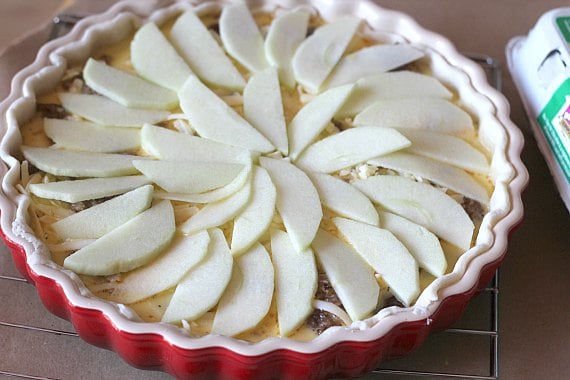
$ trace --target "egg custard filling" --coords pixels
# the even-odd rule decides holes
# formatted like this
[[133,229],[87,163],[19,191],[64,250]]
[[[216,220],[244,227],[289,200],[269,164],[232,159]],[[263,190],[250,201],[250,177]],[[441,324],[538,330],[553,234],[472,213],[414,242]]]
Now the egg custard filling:
[[473,246],[481,220],[487,211],[493,186],[489,176],[489,154],[478,141],[477,119],[463,108],[457,92],[430,74],[428,53],[407,43],[389,44],[374,40],[372,31],[357,17],[326,22],[310,8],[254,14],[242,3],[223,6],[219,14],[197,15],[190,10],[161,26],[146,22],[126,40],[97,50],[85,63],[69,68],[55,90],[38,98],[36,116],[22,127],[22,163],[20,191],[30,196],[29,223],[57,265],[78,275],[94,296],[130,307],[141,321],[172,323],[194,335],[219,334],[256,342],[275,335],[308,341],[334,326],[347,326],[370,317],[389,306],[411,307],[430,282],[452,271],[460,255]]

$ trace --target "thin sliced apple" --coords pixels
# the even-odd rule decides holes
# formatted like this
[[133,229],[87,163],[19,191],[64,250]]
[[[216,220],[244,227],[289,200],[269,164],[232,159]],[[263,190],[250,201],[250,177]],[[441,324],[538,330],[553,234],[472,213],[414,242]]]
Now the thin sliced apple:
[[282,337],[290,335],[309,317],[313,310],[312,301],[317,289],[318,275],[314,255],[310,248],[302,252],[297,252],[291,243],[288,234],[279,230],[274,230],[271,235],[271,245],[272,259],[275,272],[275,294],[278,314],[279,332]]
[[254,166],[252,181],[252,192],[251,199],[242,212],[238,215],[234,221],[231,244],[231,251],[234,256],[238,256],[251,247],[267,230],[273,219],[275,213],[276,195],[276,190],[267,171],[259,166]]
[[195,193],[200,193],[219,188],[228,184],[244,169],[244,165],[231,163],[217,162],[170,161],[133,160],[133,164],[139,171],[168,192]]
[[200,264],[188,272],[183,278],[178,285],[162,319],[163,322],[172,323],[176,323],[182,320],[193,320],[197,319],[217,304],[228,284],[232,275],[233,260],[225,238],[221,230],[216,228],[208,231],[210,238],[210,242],[207,255]]
[[237,69],[226,55],[210,32],[191,9],[178,17],[171,30],[170,35],[170,39],[173,45],[195,73],[206,83],[213,86],[233,90],[241,91],[245,85],[245,81]]
[[191,235],[176,235],[170,246],[161,256],[147,264],[128,273],[118,282],[106,283],[102,286],[96,286],[91,289],[97,292],[106,291],[110,294],[104,297],[117,303],[129,304],[139,301],[164,291],[177,285],[187,273],[201,263],[206,256],[210,241],[208,231],[201,231]]
[[391,154],[378,157],[368,161],[370,164],[417,176],[428,180],[440,186],[447,188],[484,204],[489,205],[489,197],[487,191],[484,186],[463,170],[445,163],[425,157],[403,152],[396,152]]
[[313,34],[308,37],[300,44],[293,57],[292,62],[293,69],[296,80],[310,93],[317,93],[320,89],[322,84],[339,61],[362,22],[359,18],[347,17],[325,25],[318,27]]
[[445,274],[447,267],[447,261],[443,250],[438,238],[432,233],[425,228],[398,215],[383,211],[378,211],[380,217],[381,223],[380,227],[392,232],[397,239],[404,244],[404,245],[414,257],[418,263],[419,267],[424,269],[435,277],[440,277]]
[[308,172],[307,174],[311,180],[318,192],[322,205],[339,215],[345,217],[373,225],[378,225],[379,221],[378,213],[369,199],[354,187],[340,179],[326,174]]
[[264,50],[264,43],[263,38],[250,12],[245,3],[235,3],[224,6],[219,21],[219,25],[220,37],[227,52],[242,65],[250,71],[255,72],[261,71],[268,67],[268,63],[265,57]]
[[136,32],[130,47],[132,65],[137,73],[144,78],[163,87],[167,88],[174,91],[178,91],[187,78],[194,75],[192,71],[181,56],[177,52],[155,24],[151,22],[144,25]]
[[272,144],[267,139],[245,120],[232,108],[228,105],[211,90],[202,83],[194,76],[190,76],[179,91],[180,103],[181,108],[187,116],[192,126],[200,136],[226,144],[243,147],[251,150],[263,153],[268,153],[275,150]]
[[354,116],[379,100],[386,99],[417,97],[435,97],[447,99],[451,99],[453,95],[439,80],[431,76],[409,71],[397,71],[395,72],[383,73],[359,79],[354,93],[338,113],[337,117],[341,118]]
[[444,99],[438,98],[422,97],[424,98],[417,97],[413,98],[393,99],[378,100],[374,103],[365,109],[355,117],[354,124],[367,126],[423,130],[460,136],[472,136],[474,132],[473,122],[470,116],[460,108],[452,103]]
[[84,118],[90,121],[103,125],[122,127],[133,127],[140,128],[146,123],[153,124],[166,119],[169,114],[167,111],[162,111],[134,108],[127,108],[117,103],[102,96],[96,95],[65,93],[60,93],[59,96],[62,106],[68,111]]
[[37,168],[43,171],[57,176],[80,177],[112,177],[128,175],[137,173],[136,169],[131,162],[142,157],[132,155],[76,151],[26,146],[22,146],[21,149],[26,159]]
[[251,183],[248,182],[238,191],[229,197],[213,203],[209,203],[179,227],[180,231],[187,234],[195,232],[203,229],[207,229],[220,226],[233,218],[241,212],[249,202],[251,195]]
[[207,162],[209,161],[234,163],[251,164],[251,155],[247,149],[230,145],[199,137],[185,134],[157,126],[146,124],[141,131],[141,144],[143,149],[149,154],[163,160],[182,160]]
[[97,239],[128,221],[148,208],[152,201],[153,189],[152,185],[146,185],[86,209],[62,219],[52,224],[51,227],[61,239]]
[[423,226],[441,238],[465,250],[470,249],[474,228],[473,223],[463,208],[452,198],[443,192],[425,183],[420,183],[404,177],[387,175],[379,175],[356,181],[351,184],[355,186],[372,200],[384,209],[406,218]]
[[406,306],[410,306],[416,299],[420,292],[419,273],[418,263],[406,248],[390,231],[363,223],[343,218],[334,218],[333,221],[343,236],[352,246],[381,277],[385,281],[396,298]]
[[367,317],[376,309],[380,293],[380,288],[371,267],[351,248],[333,235],[319,228],[312,246],[316,255],[332,286],[350,317],[354,321],[361,320]]
[[94,123],[59,119],[44,119],[44,130],[47,136],[59,146],[65,149],[97,152],[104,153],[112,153],[121,152],[138,149],[141,144],[141,136],[140,129],[103,126]]
[[71,203],[94,199],[98,199],[124,193],[131,190],[150,183],[149,179],[142,175],[130,176],[106,178],[92,178],[80,180],[73,180],[33,184],[29,184],[28,188],[31,193],[42,198],[59,200]]
[[286,229],[296,250],[300,252],[308,248],[314,238],[323,215],[320,200],[317,191],[311,181],[305,173],[287,161],[264,157],[260,157],[260,165],[267,170],[277,190],[276,207],[280,214]]
[[422,131],[406,130],[400,129],[400,132],[413,143],[407,150],[407,152],[431,158],[457,167],[468,171],[485,174],[489,174],[490,170],[488,161],[485,155],[476,148],[464,140],[457,137],[438,133]]
[[250,180],[252,171],[252,165],[251,162],[245,165],[242,171],[228,184],[220,188],[208,192],[191,194],[187,193],[176,193],[162,192],[158,191],[155,196],[158,198],[194,203],[200,203],[198,204],[216,202],[228,197],[235,193],[243,187]]
[[126,107],[148,109],[153,109],[166,110],[175,107],[178,103],[178,99],[175,92],[149,82],[139,77],[120,70],[93,59],[89,58],[84,68],[83,73],[84,78],[87,85],[97,92]]
[[358,128],[351,128],[325,138],[308,147],[305,151],[296,161],[297,165],[307,170],[324,173],[330,173],[365,162],[372,158],[400,150],[411,145],[410,141],[397,131],[389,128],[360,127]]
[[345,56],[341,59],[325,82],[324,87],[328,88],[349,83],[353,83],[364,77],[389,71],[417,60],[424,56],[423,52],[407,44],[397,44],[393,45],[377,45],[361,49]]
[[268,61],[271,65],[278,68],[280,82],[290,89],[294,88],[296,81],[293,71],[292,64],[292,59],[298,47],[305,38],[307,34],[310,13],[300,9],[284,13],[273,20],[269,28],[265,41],[265,54]]
[[272,68],[268,68],[253,75],[249,80],[245,88],[243,96],[244,117],[284,155],[288,155],[288,141],[280,87],[276,69]]
[[69,256],[64,261],[64,267],[80,274],[99,276],[103,276],[130,271],[149,262],[159,255],[170,243],[174,235],[175,230],[174,211],[170,201],[162,201],[88,245]]
[[354,85],[343,85],[329,90],[319,95],[301,109],[295,116],[288,126],[289,148],[290,157],[295,160],[311,142],[312,143],[326,127],[334,116],[350,96],[354,88]]
[[237,259],[232,278],[218,304],[212,327],[212,333],[228,336],[234,336],[252,329],[266,316],[269,311],[273,296],[274,284],[274,270],[268,253],[262,245],[258,243]]

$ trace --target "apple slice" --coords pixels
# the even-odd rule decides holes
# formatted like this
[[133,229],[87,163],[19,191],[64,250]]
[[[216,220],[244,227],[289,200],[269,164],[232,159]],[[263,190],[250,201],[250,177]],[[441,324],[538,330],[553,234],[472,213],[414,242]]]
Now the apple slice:
[[474,228],[473,223],[463,208],[452,198],[443,192],[425,183],[420,183],[404,177],[387,175],[379,175],[351,183],[384,209],[404,217],[423,226],[443,239],[465,250],[470,249]]
[[234,221],[231,244],[231,251],[234,256],[238,256],[248,249],[265,233],[272,221],[275,213],[276,195],[276,190],[267,171],[259,166],[255,166],[253,170],[251,199],[243,211],[237,217]]
[[136,174],[137,170],[132,163],[133,160],[142,158],[142,157],[131,155],[90,152],[72,151],[68,150],[25,146],[20,148],[26,159],[37,168],[43,171],[57,176],[80,177],[111,177]]
[[156,257],[170,244],[175,232],[174,209],[169,201],[162,201],[88,245],[69,256],[64,261],[64,267],[80,274],[96,276],[104,276],[129,271],[148,263]]
[[126,128],[102,126],[90,122],[86,122],[58,119],[44,119],[44,130],[47,136],[58,146],[66,149],[97,152],[104,153],[112,153],[121,152],[138,149],[141,143],[141,137],[140,130],[133,128]]
[[407,44],[396,44],[394,45],[377,45],[361,49],[353,53],[347,55],[341,59],[325,82],[324,87],[328,88],[349,83],[353,83],[364,77],[389,71],[419,59],[425,56],[423,52]]
[[337,217],[332,220],[343,236],[352,246],[385,281],[396,298],[406,306],[410,306],[416,299],[420,292],[419,273],[418,263],[406,248],[390,231],[356,221]]
[[207,231],[201,231],[192,235],[179,235],[175,236],[170,246],[161,256],[147,264],[128,273],[118,282],[112,282],[91,288],[96,292],[107,291],[110,295],[104,297],[118,303],[129,304],[139,301],[164,291],[177,285],[187,273],[201,263],[207,254],[210,238]]
[[211,90],[199,81],[195,76],[190,76],[179,91],[180,103],[181,108],[187,116],[192,126],[200,136],[216,141],[227,144],[242,147],[263,153],[267,153],[271,152],[275,149],[269,141],[245,120],[232,108],[228,105]]
[[243,187],[250,180],[252,169],[252,155],[250,151],[244,148],[235,147],[210,140],[187,135],[157,127],[146,125],[142,131],[143,146],[147,152],[162,158],[175,160],[180,159],[219,162],[226,162],[244,164],[243,169],[231,182],[224,186],[208,192],[191,194],[185,193],[173,193],[157,191],[154,197],[193,203],[208,203],[215,202],[228,197]]
[[390,154],[378,157],[368,161],[370,164],[417,176],[428,180],[442,187],[447,188],[477,201],[485,205],[489,205],[489,197],[487,191],[484,186],[463,170],[453,166],[425,157],[403,152],[397,152]]
[[189,76],[194,76],[192,71],[155,24],[151,22],[141,27],[135,34],[130,47],[132,65],[137,73],[144,78],[163,87],[177,92]]
[[463,110],[449,101],[440,98],[420,97],[414,98],[390,99],[378,100],[356,116],[353,123],[358,126],[362,125],[367,126],[421,130],[457,135],[470,136],[474,135],[474,127],[471,117]]
[[422,131],[406,130],[401,129],[400,132],[413,143],[407,150],[407,152],[431,158],[460,168],[468,171],[485,174],[490,172],[489,164],[485,155],[467,142],[457,137],[438,133]]
[[323,215],[319,197],[317,191],[311,181],[305,173],[287,161],[264,157],[260,157],[260,165],[267,170],[277,190],[276,207],[280,214],[293,245],[298,252],[301,252],[308,248],[313,240]]
[[378,213],[369,199],[354,187],[340,179],[326,174],[308,172],[307,174],[311,180],[318,192],[322,205],[339,215],[345,217],[373,225],[378,225],[379,221]]
[[255,72],[261,71],[268,67],[268,63],[265,57],[264,50],[264,43],[263,38],[250,12],[245,3],[236,3],[224,5],[219,21],[219,25],[220,37],[227,52],[241,64],[250,71]]
[[293,69],[296,80],[310,93],[317,93],[325,80],[339,61],[359,27],[361,23],[361,19],[350,17],[346,17],[324,25],[316,29],[314,33],[308,37],[300,44],[293,57],[292,62]]
[[52,224],[51,227],[62,240],[69,239],[97,239],[128,221],[148,208],[152,201],[153,189],[152,185],[146,185],[109,200],[91,207],[62,219]]
[[185,134],[160,127],[147,124],[141,129],[141,144],[143,149],[149,154],[160,159],[173,161],[178,160],[197,161],[208,162],[210,161],[247,164],[251,164],[251,155],[247,149],[230,145],[199,137]]
[[180,231],[186,234],[192,233],[204,229],[220,226],[233,218],[243,210],[250,200],[251,192],[251,183],[248,182],[238,191],[229,197],[213,203],[209,203],[179,227]]
[[59,96],[62,106],[68,111],[84,118],[90,121],[103,125],[123,127],[135,127],[140,128],[146,123],[153,124],[166,119],[169,114],[167,111],[162,111],[133,108],[128,108],[104,97],[98,95],[94,95],[67,93],[60,93]]
[[200,264],[188,272],[176,287],[174,294],[170,302],[162,319],[163,322],[174,323],[184,320],[196,320],[205,313],[217,304],[228,284],[232,275],[233,260],[225,238],[221,230],[216,228],[209,230],[210,242],[207,255]]
[[98,199],[124,193],[139,187],[150,183],[149,179],[141,175],[131,176],[105,178],[94,178],[79,180],[73,180],[33,184],[29,184],[28,188],[31,193],[42,198],[59,200],[71,203],[94,199]]
[[387,99],[417,97],[435,97],[447,99],[451,99],[453,95],[442,83],[435,78],[431,76],[409,71],[397,71],[395,72],[383,73],[359,79],[354,93],[338,113],[337,118],[351,117],[362,111],[377,101],[388,98]]
[[244,90],[243,99],[244,117],[284,155],[288,155],[288,141],[282,101],[280,85],[276,69],[272,68],[268,68],[253,75],[249,80]]
[[380,217],[381,223],[380,227],[389,231],[405,246],[414,257],[418,263],[419,267],[424,269],[435,277],[440,277],[445,274],[447,267],[447,261],[441,245],[438,238],[432,233],[425,228],[402,217],[385,211],[378,211]]
[[87,85],[97,92],[126,107],[149,109],[170,109],[174,107],[178,104],[178,99],[175,92],[156,85],[136,76],[107,65],[91,58],[89,58],[84,68],[83,73],[84,78]]
[[243,165],[231,163],[215,162],[172,161],[134,160],[133,164],[139,171],[168,192],[195,193],[200,193],[218,188],[228,184],[244,169]]
[[386,128],[364,127],[351,128],[325,138],[308,147],[305,151],[296,161],[297,165],[307,170],[324,173],[330,173],[365,162],[370,159],[381,155],[391,153],[410,146],[411,142],[394,129]]
[[326,91],[315,98],[301,109],[295,116],[288,126],[289,148],[290,156],[293,160],[297,158],[307,146],[315,140],[350,96],[355,85],[344,85]]
[[305,38],[307,34],[310,13],[304,10],[300,9],[284,13],[273,20],[268,30],[264,45],[266,58],[271,65],[278,68],[280,82],[288,88],[293,89],[296,82],[292,66],[292,59],[298,47]]
[[79,180],[73,180],[43,183],[31,184],[27,187],[31,193],[42,198],[59,200],[71,203],[94,199],[98,199],[124,193],[141,186],[149,184],[150,180],[141,174],[136,176],[130,176],[106,178],[94,178]]
[[313,243],[315,253],[332,286],[350,317],[353,321],[361,320],[369,316],[377,307],[380,293],[380,289],[371,267],[351,248],[333,235],[319,228]]
[[274,282],[274,270],[268,253],[262,245],[258,243],[237,259],[232,278],[218,304],[212,327],[212,333],[228,336],[234,336],[249,330],[254,327],[267,315],[273,298]]
[[291,243],[289,237],[284,231],[274,230],[271,235],[271,245],[272,259],[275,272],[275,294],[277,306],[280,336],[284,337],[293,333],[309,316],[313,310],[312,302],[317,289],[318,275],[314,255],[310,248],[302,252],[297,252]]
[[188,193],[182,193],[156,192],[155,197],[160,198],[192,203],[207,203],[216,202],[228,197],[239,190],[250,180],[252,171],[252,165],[251,162],[249,164],[245,165],[243,169],[231,182],[224,186],[214,190],[202,193],[196,193],[192,194]]
[[237,69],[226,55],[210,32],[191,9],[178,17],[171,30],[170,35],[170,39],[173,45],[195,73],[206,83],[213,86],[233,90],[241,91],[245,85],[245,81]]

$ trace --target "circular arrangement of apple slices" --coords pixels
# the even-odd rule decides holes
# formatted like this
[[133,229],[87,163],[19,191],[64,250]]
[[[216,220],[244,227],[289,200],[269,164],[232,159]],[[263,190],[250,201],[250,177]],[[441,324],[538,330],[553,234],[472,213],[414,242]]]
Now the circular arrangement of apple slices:
[[[71,119],[44,118],[43,131],[56,144],[50,147],[22,146],[24,159],[41,171],[42,181],[27,179],[26,190],[35,196],[32,211],[42,212],[42,198],[67,211],[50,218],[37,218],[41,228],[55,232],[59,240],[49,248],[63,253],[62,266],[81,275],[98,277],[89,286],[93,292],[117,303],[133,304],[168,291],[167,303],[159,317],[165,322],[187,324],[210,314],[209,332],[235,337],[254,328],[275,309],[279,336],[291,336],[319,308],[346,324],[372,316],[392,296],[405,306],[413,305],[422,288],[421,277],[430,280],[445,274],[448,266],[442,243],[466,250],[471,246],[476,225],[459,201],[465,198],[485,209],[489,201],[488,190],[472,173],[486,175],[489,169],[485,155],[470,143],[477,137],[471,117],[453,102],[453,94],[434,77],[407,70],[392,71],[424,57],[424,53],[409,45],[362,44],[360,19],[347,18],[326,24],[318,23],[309,35],[309,23],[320,19],[303,9],[281,13],[262,29],[244,4],[225,5],[219,18],[219,36],[191,11],[182,14],[166,32],[149,22],[136,31],[130,45],[131,72],[90,58],[83,68],[84,83],[96,93],[58,93],[59,101]],[[336,303],[318,297],[323,278],[331,285]],[[93,201],[97,204],[78,212],[68,212],[66,203]]]

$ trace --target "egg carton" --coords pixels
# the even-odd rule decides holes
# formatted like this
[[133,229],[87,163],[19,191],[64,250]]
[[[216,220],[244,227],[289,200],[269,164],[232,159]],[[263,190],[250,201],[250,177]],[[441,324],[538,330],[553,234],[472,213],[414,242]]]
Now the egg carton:
[[518,36],[511,39],[507,45],[506,52],[508,67],[519,92],[540,150],[545,158],[558,189],[566,206],[570,212],[570,7],[554,9],[542,15],[535,25],[526,36]]

